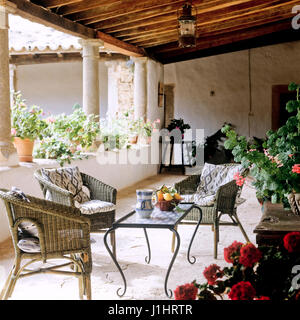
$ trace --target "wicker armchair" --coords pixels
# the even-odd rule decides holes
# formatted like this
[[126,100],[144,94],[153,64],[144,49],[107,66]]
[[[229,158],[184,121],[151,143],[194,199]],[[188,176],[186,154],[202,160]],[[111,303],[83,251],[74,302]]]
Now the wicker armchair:
[[[249,242],[249,239],[237,215],[237,201],[242,190],[242,187],[238,187],[234,180],[219,187],[216,194],[216,199],[213,205],[209,206],[199,206],[202,210],[202,216],[201,225],[211,225],[214,232],[214,258],[217,259],[218,252],[219,232],[219,226],[238,226],[240,229],[247,242]],[[201,175],[193,175],[174,185],[180,194],[192,194],[196,192],[198,184],[199,184]],[[185,218],[183,222],[192,224],[199,222],[199,210],[193,209]],[[222,215],[228,215],[232,221],[221,221]],[[175,238],[173,236],[172,249],[173,251]],[[248,173],[245,171],[244,175]],[[235,164],[229,164],[230,166]]]
[[[98,180],[93,177],[88,175],[81,172],[81,176],[83,181],[83,185],[88,188],[90,192],[90,196],[91,200],[100,200],[110,202],[116,205],[117,190],[114,188]],[[46,198],[47,191],[51,194],[51,198],[54,202],[69,206],[74,207],[74,198],[71,192],[61,188],[50,182],[43,177],[40,170],[38,170],[33,174],[38,181],[42,190],[44,197]],[[106,212],[96,213],[87,215],[83,215],[90,221],[91,225],[91,233],[100,233],[105,232],[105,229],[110,228],[115,220],[115,210]],[[115,232],[111,232],[111,243],[113,250],[114,255],[116,255],[116,251]]]
[[[90,221],[81,215],[78,209],[58,204],[48,201],[28,196],[29,202],[19,199],[12,195],[5,189],[0,189],[0,197],[4,202],[7,214],[15,252],[15,261],[7,280],[0,295],[0,299],[8,299],[12,294],[17,280],[22,277],[29,276],[39,273],[52,273],[75,276],[79,278],[79,295],[80,299],[86,298],[91,300],[91,287],[90,276],[92,269],[92,262],[90,242]],[[39,249],[32,252],[21,249],[20,242],[20,228],[24,223],[33,224],[38,236],[37,240]],[[58,264],[52,260],[50,266],[43,266],[35,270],[27,268],[31,264],[39,261],[45,264],[52,259],[63,259],[62,263]],[[64,268],[69,265],[74,270]],[[28,260],[22,265],[24,259]],[[58,270],[62,267],[65,270]]]

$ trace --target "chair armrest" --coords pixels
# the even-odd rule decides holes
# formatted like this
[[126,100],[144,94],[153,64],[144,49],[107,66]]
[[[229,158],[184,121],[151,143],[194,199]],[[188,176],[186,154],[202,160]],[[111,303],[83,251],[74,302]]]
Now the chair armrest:
[[218,213],[219,211],[223,213],[231,214],[234,212],[236,205],[236,200],[238,193],[239,190],[241,190],[239,186],[236,185],[236,182],[237,181],[233,180],[223,185],[218,188],[216,195],[215,207]]
[[89,188],[90,192],[90,198],[93,200],[98,200],[110,202],[116,205],[117,189],[104,183],[97,179],[93,177],[83,173],[81,173],[82,178],[83,182],[84,185]]
[[1,188],[0,193],[0,197],[4,200],[8,214],[10,226],[15,243],[15,247],[18,240],[18,227],[21,222],[28,221],[33,223],[36,227],[38,231],[38,235],[40,242],[41,253],[45,261],[47,259],[47,255],[55,253],[88,252],[90,249],[90,235],[91,221],[86,217],[81,215],[80,210],[76,208],[37,198],[31,196],[27,196],[30,202],[23,201],[7,193],[9,191]]
[[174,188],[181,194],[192,194],[196,192],[197,191],[198,183],[199,185],[201,175],[192,175],[177,183],[175,183]]
[[73,194],[69,191],[65,189],[61,188],[45,179],[39,174],[35,172],[34,175],[35,177],[38,181],[41,187],[44,197],[46,197],[47,191],[51,194],[52,201],[61,204],[70,206],[74,206],[74,198]]

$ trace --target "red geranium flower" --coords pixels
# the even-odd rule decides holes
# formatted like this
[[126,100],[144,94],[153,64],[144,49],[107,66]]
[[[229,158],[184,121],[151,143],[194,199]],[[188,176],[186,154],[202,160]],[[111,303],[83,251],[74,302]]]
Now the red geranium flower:
[[175,300],[196,300],[198,290],[194,285],[193,283],[189,283],[184,285],[179,286],[174,290]]
[[255,298],[256,293],[255,289],[253,287],[250,282],[246,281],[242,281],[232,286],[231,290],[228,295],[231,300],[253,300],[254,296]]
[[251,267],[257,262],[261,259],[262,255],[261,251],[257,248],[251,243],[249,243],[241,247],[240,251],[240,255],[239,262],[246,267]]
[[255,298],[254,300],[271,300],[270,297],[264,296],[260,296],[259,298]]
[[292,168],[292,172],[299,174],[300,174],[300,164],[295,164]]
[[235,241],[229,246],[230,247],[224,248],[224,257],[225,261],[229,263],[233,263],[235,259],[235,257],[240,255],[240,248],[242,247],[243,243]]
[[284,246],[288,252],[292,253],[293,252],[300,252],[300,232],[290,232],[284,236],[283,243],[284,241]]
[[207,281],[209,285],[213,285],[215,284],[217,279],[223,277],[223,272],[219,266],[215,264],[211,264],[210,266],[206,267],[203,273],[203,274],[207,280]]
[[242,186],[244,183],[246,179],[247,178],[244,178],[241,174],[240,176],[239,172],[236,172],[233,177],[234,180],[236,180],[236,183],[238,186]]

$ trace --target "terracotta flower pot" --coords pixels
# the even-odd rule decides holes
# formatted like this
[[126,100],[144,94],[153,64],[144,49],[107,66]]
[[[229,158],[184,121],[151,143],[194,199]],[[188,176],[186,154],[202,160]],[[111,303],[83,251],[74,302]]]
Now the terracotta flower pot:
[[131,136],[129,140],[130,143],[133,144],[137,144],[138,138],[137,134],[136,136]]
[[17,150],[18,155],[19,157],[19,161],[22,162],[32,162],[33,160],[33,156],[32,156],[34,145],[34,140],[27,139],[22,139],[18,137],[15,137],[14,140],[14,145]]

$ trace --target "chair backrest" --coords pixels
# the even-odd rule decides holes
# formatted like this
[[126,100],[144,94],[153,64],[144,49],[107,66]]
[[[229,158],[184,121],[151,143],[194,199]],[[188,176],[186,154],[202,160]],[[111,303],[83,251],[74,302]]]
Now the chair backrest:
[[63,189],[52,183],[43,177],[41,168],[39,169],[34,172],[34,176],[37,180],[41,188],[45,200],[50,200],[57,203],[70,206],[74,206],[74,198],[72,194],[67,190]]
[[234,174],[237,172],[242,170],[242,166],[239,164],[233,163],[218,165],[210,164],[206,162],[201,173],[200,182],[197,190],[208,194],[216,194],[219,187],[233,180]]

